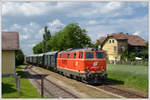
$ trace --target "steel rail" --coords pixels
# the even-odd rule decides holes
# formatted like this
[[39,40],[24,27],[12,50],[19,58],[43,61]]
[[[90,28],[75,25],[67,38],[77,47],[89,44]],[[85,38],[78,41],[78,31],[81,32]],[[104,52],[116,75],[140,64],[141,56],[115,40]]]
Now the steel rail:
[[[70,95],[75,98],[79,98],[79,97],[68,91],[58,85],[51,81],[46,78],[43,80],[45,80],[52,84],[58,88],[62,90],[66,93]],[[30,68],[31,71],[37,74],[38,74],[40,74],[35,71],[31,69]],[[39,76],[40,76],[41,75],[39,75]],[[45,89],[45,88],[44,87],[44,89]]]

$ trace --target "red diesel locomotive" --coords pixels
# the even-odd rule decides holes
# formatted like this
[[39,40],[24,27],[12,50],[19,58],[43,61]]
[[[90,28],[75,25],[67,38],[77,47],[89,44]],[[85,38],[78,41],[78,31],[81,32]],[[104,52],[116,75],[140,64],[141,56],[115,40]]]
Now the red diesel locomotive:
[[46,68],[59,73],[66,76],[79,80],[85,82],[93,84],[94,83],[102,83],[106,77],[107,76],[106,71],[106,56],[104,51],[98,51],[91,48],[88,48],[84,49],[70,49],[63,51],[57,51],[51,52],[35,55],[26,56],[26,58],[27,64],[31,64],[36,66],[40,66],[44,68]]
[[57,56],[57,71],[60,73],[70,77],[73,78],[86,82],[91,83],[99,83],[103,82],[103,81],[106,77],[107,76],[106,71],[106,61],[105,52],[103,51],[96,51],[92,49],[74,49],[76,50],[71,50],[59,52]]

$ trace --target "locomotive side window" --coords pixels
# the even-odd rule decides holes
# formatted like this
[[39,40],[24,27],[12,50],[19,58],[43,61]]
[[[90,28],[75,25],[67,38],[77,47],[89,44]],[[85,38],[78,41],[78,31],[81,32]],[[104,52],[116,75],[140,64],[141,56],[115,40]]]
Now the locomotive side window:
[[102,52],[96,52],[96,58],[100,59],[104,59],[104,53]]
[[86,52],[86,54],[85,58],[88,59],[93,59],[94,57],[94,53],[90,52]]
[[74,53],[74,60],[76,57],[76,53]]
[[83,57],[83,52],[80,52],[79,54],[79,58],[82,59]]
[[61,59],[61,55],[60,53],[60,57]]
[[70,54],[67,54],[67,58],[69,58]]

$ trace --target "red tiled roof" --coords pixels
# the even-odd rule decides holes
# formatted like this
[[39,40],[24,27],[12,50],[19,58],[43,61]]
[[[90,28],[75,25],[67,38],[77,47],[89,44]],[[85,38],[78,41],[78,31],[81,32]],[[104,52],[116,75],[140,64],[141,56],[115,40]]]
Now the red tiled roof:
[[100,38],[100,42],[103,43],[106,38],[109,37],[113,37],[118,40],[121,40],[128,39],[128,44],[132,45],[133,46],[145,46],[145,40],[141,37],[137,35],[131,35],[120,33],[110,33],[112,34],[108,34],[107,37],[102,37]]
[[127,35],[122,33],[122,32],[118,33],[113,33],[108,35],[108,36],[112,36],[117,39],[119,40],[122,39],[128,39],[128,36]]
[[99,43],[103,43],[106,38],[107,37],[101,37],[99,41],[101,42]]
[[17,32],[2,32],[2,50],[18,50],[19,48],[19,33]]
[[128,44],[135,46],[145,46],[145,40],[139,36],[137,35],[129,35],[128,38]]

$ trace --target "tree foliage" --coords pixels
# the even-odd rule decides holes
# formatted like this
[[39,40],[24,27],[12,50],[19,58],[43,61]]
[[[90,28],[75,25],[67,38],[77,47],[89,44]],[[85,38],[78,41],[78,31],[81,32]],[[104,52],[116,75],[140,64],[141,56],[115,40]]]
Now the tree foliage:
[[99,40],[98,39],[94,45],[94,48],[98,48],[100,45],[101,44]]
[[144,61],[148,61],[148,45],[149,45],[147,41],[145,44],[145,48],[143,48],[142,53],[142,58]]
[[43,52],[47,52],[48,51],[47,48],[46,43],[49,39],[50,41],[51,36],[50,32],[47,28],[47,27],[46,25],[44,29],[43,40]]
[[[49,40],[45,38],[45,35],[43,35],[44,39],[47,40],[46,43],[46,45],[45,45],[47,49],[47,51],[63,50],[65,50],[69,48],[81,48],[92,47],[92,45],[90,37],[86,34],[88,32],[84,29],[81,29],[79,25],[76,23],[71,23],[73,24],[69,24],[63,29],[56,33],[54,34],[56,35],[50,36],[51,38]],[[38,53],[45,52],[41,49],[44,47],[40,46],[43,44],[40,43],[36,45],[33,49],[34,53]]]
[[43,48],[43,43],[41,42],[39,43],[35,46],[31,49],[33,49],[33,53],[36,54],[38,54],[43,53],[43,49],[42,46]]
[[63,29],[58,32],[53,36],[50,38],[52,39],[47,42],[47,47],[49,51],[60,50],[64,50],[70,48],[82,48],[89,47],[93,44],[91,44],[91,40],[89,36],[86,33],[88,32],[84,29],[81,29],[79,25],[76,23],[72,23],[74,24],[69,24]]
[[21,65],[24,63],[24,54],[21,49],[17,51],[16,50],[16,54],[15,58],[16,62],[16,66]]
[[136,60],[135,57],[139,57],[142,58],[143,61],[148,61],[148,43],[147,41],[145,47],[134,47],[127,44],[126,43],[125,50],[120,52],[119,52],[121,56],[121,60],[126,61],[126,60],[131,61],[135,61]]

